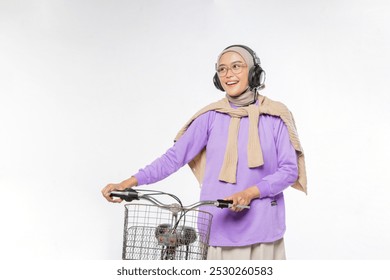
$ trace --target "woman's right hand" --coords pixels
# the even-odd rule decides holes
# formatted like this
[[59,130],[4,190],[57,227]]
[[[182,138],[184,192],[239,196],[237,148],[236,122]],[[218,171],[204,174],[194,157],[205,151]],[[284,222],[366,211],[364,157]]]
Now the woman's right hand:
[[138,185],[138,182],[136,178],[134,177],[132,177],[120,183],[116,184],[112,183],[107,185],[107,186],[102,189],[102,194],[107,200],[108,201],[114,203],[119,203],[123,201],[122,199],[118,198],[114,198],[110,196],[110,194],[112,191],[119,190],[123,190],[127,188],[131,188]]

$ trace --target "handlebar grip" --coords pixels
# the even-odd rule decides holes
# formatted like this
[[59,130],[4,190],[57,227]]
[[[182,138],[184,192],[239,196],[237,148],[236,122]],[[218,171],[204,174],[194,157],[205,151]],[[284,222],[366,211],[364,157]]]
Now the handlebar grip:
[[[218,204],[217,207],[222,208],[231,208],[233,205],[233,200],[223,200],[219,199],[221,200],[217,200]],[[239,208],[250,209],[250,206],[244,205],[236,205],[235,207]]]
[[222,208],[230,208],[232,206],[233,202],[233,200],[225,200],[219,199],[218,201],[217,199],[218,205],[217,207]]
[[122,199],[128,202],[130,202],[134,200],[139,200],[139,196],[138,192],[131,188],[126,188],[128,189],[113,191],[110,193],[110,197],[117,197]]

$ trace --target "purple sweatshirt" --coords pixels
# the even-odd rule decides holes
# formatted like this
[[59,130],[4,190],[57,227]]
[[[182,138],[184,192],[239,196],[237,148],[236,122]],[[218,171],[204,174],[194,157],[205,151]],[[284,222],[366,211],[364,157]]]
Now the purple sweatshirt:
[[204,210],[213,213],[213,219],[210,236],[210,246],[245,246],[257,243],[272,242],[283,237],[285,230],[285,208],[283,194],[283,190],[295,182],[298,176],[297,157],[289,138],[287,127],[280,118],[268,115],[261,115],[259,119],[259,133],[264,162],[263,166],[255,168],[247,168],[247,151],[249,120],[247,116],[241,119],[238,138],[238,152],[237,183],[233,184],[219,181],[218,178],[224,157],[230,120],[229,115],[213,111],[209,111],[195,119],[180,139],[163,155],[134,175],[137,179],[139,185],[150,184],[161,180],[173,173],[191,160],[206,146],[206,168],[201,190],[200,200],[211,200],[222,199],[232,194],[253,186],[257,186],[260,192],[260,198],[252,200],[250,209],[239,212],[234,212],[227,209],[221,209],[214,207],[208,207]]

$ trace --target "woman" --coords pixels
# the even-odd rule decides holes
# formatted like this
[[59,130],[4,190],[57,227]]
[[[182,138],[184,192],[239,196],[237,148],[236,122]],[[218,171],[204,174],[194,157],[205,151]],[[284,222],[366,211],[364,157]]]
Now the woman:
[[[264,87],[264,72],[260,66],[260,60],[250,48],[242,45],[234,45],[226,48],[218,57],[214,79],[215,86],[226,93],[226,97],[205,107],[191,118],[177,136],[175,144],[162,156],[126,180],[118,184],[109,184],[101,191],[109,202],[121,202],[108,196],[111,191],[153,183],[163,179],[176,171],[188,162],[201,185],[201,200],[214,200],[222,197],[234,201],[230,212],[214,208],[210,209],[213,215],[213,222],[210,235],[210,246],[208,252],[208,259],[286,259],[283,238],[285,230],[285,213],[283,191],[290,185],[306,193],[306,178],[303,151],[300,145],[291,113],[282,103],[273,101],[258,94],[258,90]],[[251,204],[251,208],[248,210],[234,206]]]

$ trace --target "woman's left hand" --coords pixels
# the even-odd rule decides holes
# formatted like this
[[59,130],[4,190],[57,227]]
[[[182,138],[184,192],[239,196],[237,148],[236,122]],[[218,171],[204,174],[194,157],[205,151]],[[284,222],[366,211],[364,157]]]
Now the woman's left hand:
[[239,212],[246,208],[240,208],[235,206],[240,205],[246,206],[250,204],[253,199],[260,197],[260,193],[257,187],[253,186],[240,192],[238,192],[228,197],[224,198],[224,200],[231,200],[233,201],[233,205],[234,206],[229,209],[235,212]]

